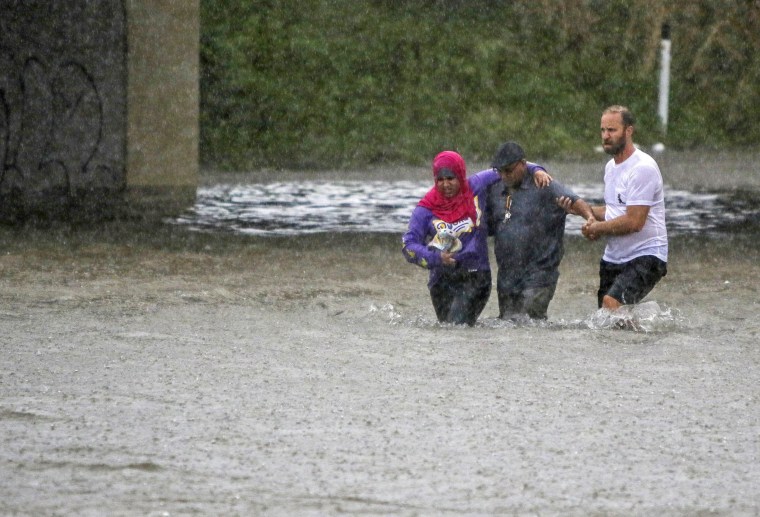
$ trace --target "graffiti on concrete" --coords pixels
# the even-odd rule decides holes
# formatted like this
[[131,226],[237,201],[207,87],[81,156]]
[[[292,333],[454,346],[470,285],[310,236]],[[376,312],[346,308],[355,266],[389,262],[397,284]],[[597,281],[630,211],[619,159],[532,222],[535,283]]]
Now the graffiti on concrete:
[[[0,189],[7,191],[38,192],[63,191],[74,196],[79,190],[113,183],[115,178],[107,165],[99,164],[94,160],[103,132],[103,107],[96,82],[85,66],[75,62],[64,63],[52,69],[36,58],[28,58],[16,78],[7,74],[0,77]],[[0,70],[14,70],[12,56],[0,54]]]
[[0,219],[31,212],[48,213],[51,206],[65,209],[96,201],[123,190],[125,184],[126,126],[126,19],[123,0],[32,2],[0,0],[0,150]]

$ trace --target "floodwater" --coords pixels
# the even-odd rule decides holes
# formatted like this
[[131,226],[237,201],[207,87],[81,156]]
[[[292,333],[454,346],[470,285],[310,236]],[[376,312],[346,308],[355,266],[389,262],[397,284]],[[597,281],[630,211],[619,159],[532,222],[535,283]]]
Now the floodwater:
[[[407,171],[402,173],[379,171],[358,179],[355,174],[312,178],[308,175],[260,178],[244,174],[226,178],[226,182],[212,182],[199,188],[195,206],[173,222],[198,230],[234,232],[249,235],[302,235],[308,233],[350,232],[369,233],[404,233],[412,208],[432,185],[427,171]],[[666,181],[667,222],[670,235],[731,232],[737,226],[760,222],[760,195],[747,185],[756,185],[758,180],[754,177],[742,178],[733,185],[720,179],[722,173],[711,166],[695,165],[700,169],[676,168],[672,178],[664,174]],[[591,204],[603,204],[602,162],[594,163],[548,165],[549,170]],[[568,217],[567,235],[580,235],[581,218]],[[731,167],[731,161],[720,162],[721,168]],[[703,174],[706,182],[694,177],[695,172]]]
[[[199,189],[197,201],[192,210],[176,219],[176,223],[198,230],[234,232],[249,235],[300,235],[308,233],[343,232],[378,233],[404,233],[411,211],[430,187],[429,182],[417,181],[322,181],[308,180],[270,183],[236,184],[217,184]],[[668,189],[668,226],[670,234],[691,233],[718,233],[759,216],[760,212],[759,200],[749,200],[736,192],[706,193]],[[593,204],[602,204],[603,183],[575,184],[572,189],[579,195]],[[569,216],[566,228],[568,235],[579,235],[583,219]]]
[[[546,323],[499,321],[494,294],[475,328],[437,325],[425,288],[426,272],[403,261],[399,235],[429,172],[425,170],[379,170],[324,174],[270,172],[206,177],[195,207],[180,218],[148,226],[129,220],[82,228],[0,228],[0,344],[0,515],[749,515],[760,514],[760,396],[758,191],[757,156],[660,156],[668,191],[668,216],[671,233],[669,273],[642,304],[629,310],[638,330],[618,330],[615,319],[595,308],[596,272],[603,243],[588,243],[569,226],[559,285]],[[547,163],[557,178],[593,200],[601,164]]]

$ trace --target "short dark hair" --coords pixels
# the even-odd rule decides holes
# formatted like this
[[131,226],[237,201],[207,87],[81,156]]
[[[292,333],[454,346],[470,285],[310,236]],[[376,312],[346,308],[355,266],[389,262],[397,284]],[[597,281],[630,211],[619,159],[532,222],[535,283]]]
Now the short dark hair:
[[622,118],[622,122],[624,127],[631,126],[635,126],[635,120],[634,116],[630,110],[626,107],[621,105],[612,105],[604,110],[603,114],[614,113],[619,113]]

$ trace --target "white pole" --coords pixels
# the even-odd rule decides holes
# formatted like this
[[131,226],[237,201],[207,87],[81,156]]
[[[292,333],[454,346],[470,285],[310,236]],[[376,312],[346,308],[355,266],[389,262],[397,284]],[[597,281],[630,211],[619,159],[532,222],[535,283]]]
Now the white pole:
[[661,64],[659,88],[659,95],[658,114],[660,119],[663,135],[667,132],[668,114],[668,103],[670,75],[671,48],[670,33],[670,27],[667,22],[662,25],[661,34],[662,39],[661,44]]

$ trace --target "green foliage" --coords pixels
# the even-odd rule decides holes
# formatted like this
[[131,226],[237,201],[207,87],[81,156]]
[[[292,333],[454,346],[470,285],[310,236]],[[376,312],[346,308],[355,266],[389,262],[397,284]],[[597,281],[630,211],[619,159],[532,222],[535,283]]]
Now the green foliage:
[[[484,0],[353,0],[275,0],[251,2],[244,0],[201,0],[201,156],[206,165],[234,170],[264,167],[336,168],[384,163],[426,164],[442,148],[459,150],[469,160],[486,160],[505,139],[519,140],[534,158],[577,157],[589,153],[598,142],[598,120],[602,109],[611,104],[627,104],[638,117],[637,141],[645,145],[664,138],[669,146],[684,148],[709,144],[758,144],[760,129],[754,122],[760,109],[760,12],[755,1],[696,2],[684,0],[592,0],[495,2]],[[656,113],[661,24],[668,19],[673,24],[673,56],[668,134],[662,136]]]

